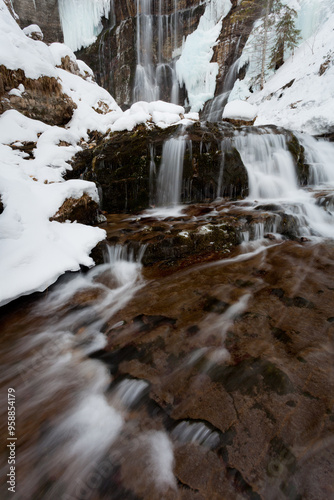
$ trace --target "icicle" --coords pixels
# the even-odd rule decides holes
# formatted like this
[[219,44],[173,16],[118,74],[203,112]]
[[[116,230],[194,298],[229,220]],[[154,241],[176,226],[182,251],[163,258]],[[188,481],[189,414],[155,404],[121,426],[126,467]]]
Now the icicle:
[[64,36],[64,42],[74,51],[79,50],[80,48],[88,46],[95,42],[97,35],[101,32],[103,27],[101,21],[102,17],[108,18],[110,12],[114,12],[114,0],[59,0],[59,11],[60,19]]

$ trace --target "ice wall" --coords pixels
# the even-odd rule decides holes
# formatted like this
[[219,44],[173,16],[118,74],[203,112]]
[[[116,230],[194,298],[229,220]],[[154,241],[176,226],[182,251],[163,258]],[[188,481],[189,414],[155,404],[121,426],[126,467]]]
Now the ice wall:
[[64,42],[74,51],[78,50],[83,47],[86,47],[95,42],[97,36],[102,30],[102,17],[108,18],[110,13],[114,10],[113,0],[59,0],[59,12],[64,38]]
[[[298,5],[294,7],[297,11],[298,15],[296,23],[296,27],[301,31],[302,40],[306,40],[312,37],[316,37],[320,27],[325,23],[331,13],[334,12],[334,4],[333,0],[296,0]],[[291,3],[285,2],[289,5]]]
[[218,63],[210,63],[213,55],[213,48],[220,33],[223,19],[231,9],[232,5],[230,0],[208,0],[205,11],[196,30],[187,37],[183,46],[181,57],[176,64],[176,70],[180,85],[185,84],[188,94],[189,105],[192,111],[199,111],[207,100],[211,99],[214,95],[218,70]]

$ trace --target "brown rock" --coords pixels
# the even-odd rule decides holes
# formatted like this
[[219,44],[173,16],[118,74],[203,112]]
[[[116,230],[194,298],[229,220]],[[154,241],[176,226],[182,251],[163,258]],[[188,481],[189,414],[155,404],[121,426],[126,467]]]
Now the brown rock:
[[[61,85],[56,79],[45,76],[35,79],[26,78],[23,70],[10,70],[1,64],[0,69],[0,114],[9,109],[15,109],[30,118],[42,121],[48,124],[61,126],[66,124],[71,118],[76,105],[69,96],[63,93]],[[26,88],[21,97],[17,96],[12,96],[7,93],[12,89],[17,88],[21,83]]]
[[50,218],[50,221],[65,222],[68,220],[72,222],[76,221],[83,224],[91,225],[97,223],[98,209],[98,204],[93,200],[85,192],[79,199],[67,198],[54,216]]

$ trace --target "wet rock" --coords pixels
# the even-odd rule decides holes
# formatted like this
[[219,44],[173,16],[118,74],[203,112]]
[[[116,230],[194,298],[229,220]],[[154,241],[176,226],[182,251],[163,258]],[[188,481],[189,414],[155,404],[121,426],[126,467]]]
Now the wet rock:
[[249,126],[250,126],[254,125],[256,118],[255,118],[252,120],[233,119],[231,118],[224,118],[224,121],[230,123],[236,127]]
[[209,372],[211,378],[216,382],[222,383],[227,392],[239,391],[244,394],[254,394],[262,390],[268,390],[273,391],[280,395],[288,394],[295,391],[288,376],[272,363],[265,360],[255,359],[248,359],[234,366],[220,367],[212,367]]
[[295,135],[290,132],[291,138],[287,143],[288,148],[294,159],[296,166],[296,170],[297,174],[298,182],[300,186],[305,186],[309,183],[310,171],[309,165],[306,163],[304,147],[301,145]]
[[0,197],[0,213],[1,215],[4,210],[4,206],[3,204],[1,194]]
[[90,196],[85,193],[81,197],[77,199],[71,198],[67,198],[54,216],[50,218],[50,221],[64,222],[69,221],[73,222],[76,221],[83,224],[92,225],[98,223],[98,218],[99,208],[97,202],[93,200]]
[[[197,202],[214,200],[218,196],[233,198],[248,196],[248,174],[235,147],[224,147],[223,152],[221,144],[224,137],[232,132],[231,128],[222,125],[198,124],[190,126],[184,131],[174,125],[163,130],[156,127],[148,129],[144,126],[139,126],[135,131],[118,133],[113,134],[109,139],[105,139],[102,144],[88,154],[79,154],[73,164],[75,172],[85,172],[84,177],[99,184],[103,192],[102,203],[102,208],[110,213],[126,211],[132,212],[144,209],[155,203],[155,185],[161,162],[163,145],[165,141],[182,133],[191,144],[186,150],[184,159],[181,198],[182,202]],[[151,161],[154,161],[156,174],[152,176]]]

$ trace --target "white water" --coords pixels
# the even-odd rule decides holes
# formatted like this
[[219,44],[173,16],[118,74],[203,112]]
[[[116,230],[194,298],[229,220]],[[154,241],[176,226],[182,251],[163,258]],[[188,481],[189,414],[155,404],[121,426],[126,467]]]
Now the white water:
[[[137,62],[133,95],[134,102],[143,100],[149,102],[161,99],[163,95],[164,89],[170,87],[169,101],[177,104],[179,101],[179,84],[176,77],[174,61],[167,63],[164,53],[168,44],[173,48],[173,54],[177,52],[178,48],[180,15],[183,13],[179,10],[176,0],[174,3],[174,10],[173,14],[169,15],[163,13],[164,7],[162,0],[159,0],[157,16],[154,13],[154,4],[153,0],[137,0],[136,33],[136,42]],[[155,50],[156,37],[155,32],[157,30],[157,49]]]
[[[313,236],[334,237],[334,222],[330,214],[317,205],[313,193],[308,190],[299,188],[293,157],[288,149],[285,137],[279,134],[264,134],[260,135],[244,132],[235,137],[235,145],[247,169],[249,181],[249,199],[256,203],[260,200],[281,204],[285,213],[294,217],[299,228],[300,235]],[[334,144],[324,141],[317,141],[309,136],[299,134],[298,137],[305,150],[306,163],[310,163],[310,183],[314,190],[333,188],[334,184],[334,168],[333,164],[334,152]]]
[[288,150],[284,135],[268,134],[260,135],[248,133],[240,133],[235,139],[235,145],[241,156],[243,162],[247,169],[249,180],[249,197],[252,199],[262,199],[291,198],[292,194],[297,190],[297,179],[293,159],[291,154]]
[[185,136],[178,136],[180,137],[168,139],[163,146],[162,156],[159,174],[157,180],[157,205],[161,207],[174,207],[180,204],[181,200],[181,192],[184,156],[186,148],[186,140]]
[[[149,386],[146,381],[124,380],[108,395],[107,390],[112,380],[107,366],[98,361],[88,359],[86,355],[104,347],[106,340],[101,330],[104,324],[140,290],[142,283],[140,276],[140,252],[137,258],[123,246],[109,247],[107,263],[97,267],[84,274],[72,276],[55,286],[30,314],[27,324],[17,324],[14,331],[27,332],[23,337],[12,341],[5,355],[0,381],[7,386],[15,387],[17,400],[18,422],[31,425],[26,442],[21,442],[16,464],[20,474],[19,492],[24,494],[23,498],[37,498],[43,490],[43,500],[72,498],[92,498],[99,485],[109,477],[114,465],[108,454],[115,452],[116,442],[126,424],[126,412]],[[158,488],[165,488],[166,484],[174,487],[174,477],[172,472],[173,452],[167,435],[163,432],[150,431],[138,434],[137,440],[145,447],[156,472],[155,482]],[[32,331],[28,323],[34,319],[36,325]],[[157,445],[159,439],[163,445],[160,451]],[[7,466],[1,472],[7,473]]]

